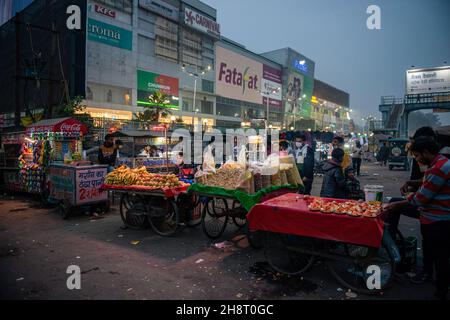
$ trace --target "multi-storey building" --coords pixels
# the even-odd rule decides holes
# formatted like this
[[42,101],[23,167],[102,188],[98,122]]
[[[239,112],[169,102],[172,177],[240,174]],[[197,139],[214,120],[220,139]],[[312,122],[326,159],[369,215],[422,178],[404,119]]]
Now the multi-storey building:
[[[266,124],[277,128],[316,129],[329,127],[335,120],[337,129],[346,128],[338,119],[345,119],[349,100],[329,98],[340,95],[334,93],[337,89],[323,84],[319,93],[315,94],[314,61],[289,48],[259,54],[249,51],[244,46],[224,37],[221,33],[221,26],[215,9],[197,0],[99,0],[55,1],[34,0],[24,11],[0,27],[2,49],[0,63],[5,71],[2,76],[0,89],[4,96],[12,93],[18,98],[0,102],[0,112],[6,120],[41,113],[48,117],[53,106],[60,104],[68,97],[83,96],[87,112],[95,118],[129,120],[150,105],[149,96],[156,91],[162,91],[168,95],[172,116],[161,121],[181,121],[187,124],[203,123],[209,126],[240,127],[242,123],[257,119],[268,120]],[[69,18],[66,8],[74,4],[80,8],[80,29],[69,30],[65,21]],[[344,108],[332,116],[316,114],[316,101],[325,101],[331,106]]]

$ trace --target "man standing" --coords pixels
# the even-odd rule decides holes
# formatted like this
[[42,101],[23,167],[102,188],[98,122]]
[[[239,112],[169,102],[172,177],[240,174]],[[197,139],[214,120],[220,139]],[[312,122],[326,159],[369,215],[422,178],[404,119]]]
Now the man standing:
[[343,138],[339,136],[335,136],[332,141],[333,150],[337,148],[338,148],[344,151],[344,154],[343,159],[341,163],[341,166],[344,171],[350,166],[351,162],[349,154],[348,155],[345,151],[344,144],[344,140]]
[[421,226],[423,239],[427,244],[430,249],[432,258],[435,264],[436,276],[436,290],[435,295],[438,299],[445,300],[447,295],[450,282],[450,270],[449,266],[450,252],[450,160],[439,154],[439,147],[437,143],[433,138],[424,136],[416,139],[412,144],[410,149],[418,163],[428,166],[428,169],[425,171],[423,181],[418,191],[408,196],[407,200],[398,202],[391,203],[384,209],[388,211],[397,211],[402,209],[407,210],[409,206],[416,207],[420,215]]
[[314,153],[311,147],[307,144],[307,140],[305,135],[299,135],[295,137],[295,144],[293,149],[290,153],[295,157],[298,169],[300,173],[305,188],[304,193],[308,195],[311,193],[312,185],[314,177]]
[[102,146],[100,146],[98,154],[98,160],[99,164],[106,165],[108,165],[108,172],[112,171],[114,166],[115,166],[117,155],[117,146],[114,145],[114,139],[112,135],[108,133],[105,137],[105,140]]
[[390,150],[389,149],[387,145],[387,142],[384,142],[379,151],[379,156],[381,164],[381,166],[386,166],[389,155]]
[[362,160],[362,150],[361,143],[358,141],[356,141],[355,144],[352,149],[352,162],[353,168],[356,172],[357,176],[360,176],[360,171]]

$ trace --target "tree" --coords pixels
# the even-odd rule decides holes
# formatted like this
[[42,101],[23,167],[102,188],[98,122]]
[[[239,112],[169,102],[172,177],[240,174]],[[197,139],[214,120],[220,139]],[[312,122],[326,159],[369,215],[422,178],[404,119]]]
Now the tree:
[[415,131],[421,127],[428,126],[433,128],[441,126],[441,123],[438,116],[434,113],[430,112],[415,111],[417,112],[413,112],[409,115],[409,119],[408,132],[409,136],[413,135]]
[[155,91],[149,98],[149,105],[145,106],[144,112],[140,112],[135,115],[137,119],[146,122],[154,122],[158,123],[161,118],[165,118],[172,114],[169,108],[170,101],[168,95],[161,91]]

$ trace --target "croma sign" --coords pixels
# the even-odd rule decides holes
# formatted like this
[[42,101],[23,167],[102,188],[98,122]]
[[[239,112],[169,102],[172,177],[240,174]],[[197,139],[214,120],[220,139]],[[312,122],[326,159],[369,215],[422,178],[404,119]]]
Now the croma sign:
[[95,4],[94,7],[95,12],[108,16],[114,18],[116,17],[116,12],[112,10],[97,4]]
[[88,19],[88,39],[124,49],[132,50],[132,32],[128,30],[112,25],[101,22],[93,19]]

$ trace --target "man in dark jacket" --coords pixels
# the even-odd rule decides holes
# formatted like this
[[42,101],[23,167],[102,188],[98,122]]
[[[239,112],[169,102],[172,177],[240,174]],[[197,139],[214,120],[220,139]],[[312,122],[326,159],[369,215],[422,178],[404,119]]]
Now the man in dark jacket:
[[321,192],[320,195],[321,197],[332,198],[339,198],[343,199],[346,197],[345,192],[345,186],[346,182],[341,165],[344,157],[344,151],[339,148],[335,148],[332,153],[332,159],[325,162],[322,167],[324,174]]

